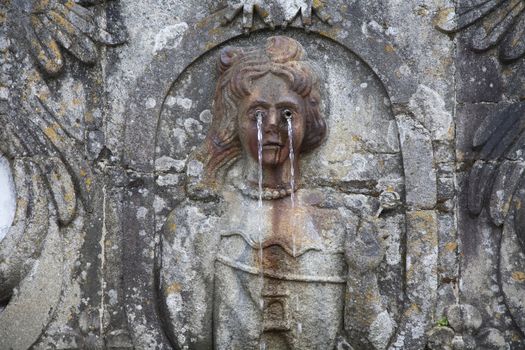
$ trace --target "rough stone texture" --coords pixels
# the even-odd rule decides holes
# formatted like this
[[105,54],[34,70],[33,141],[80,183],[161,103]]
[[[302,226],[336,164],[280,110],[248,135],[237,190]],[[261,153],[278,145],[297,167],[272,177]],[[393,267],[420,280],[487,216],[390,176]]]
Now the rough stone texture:
[[449,307],[446,312],[447,319],[450,326],[454,331],[459,332],[473,332],[477,330],[481,326],[482,322],[481,315],[478,310],[471,305],[465,304],[463,305],[454,305]]
[[[317,315],[287,326],[297,335],[294,349],[525,349],[525,117],[523,1],[415,0],[378,2],[330,0],[322,1],[298,0],[125,0],[105,1],[11,0],[0,4],[0,159],[6,159],[15,189],[16,209],[0,229],[0,349],[17,349],[185,349],[260,349],[258,316],[249,317],[248,298],[262,293],[271,306],[287,305],[294,318],[313,312]],[[235,274],[215,260],[216,252],[238,254],[239,241],[219,244],[220,233],[230,230],[234,221],[248,233],[258,231],[257,217],[272,223],[274,212],[289,213],[266,199],[262,210],[255,199],[241,195],[243,170],[239,161],[221,176],[229,181],[226,192],[217,194],[215,184],[198,187],[206,177],[206,165],[192,156],[205,141],[215,119],[213,98],[219,73],[215,70],[219,54],[226,46],[259,47],[273,35],[284,35],[299,41],[320,72],[321,110],[327,124],[327,139],[314,151],[300,156],[297,202],[301,211],[301,233],[341,250],[339,260],[313,254],[294,268],[335,278],[322,293],[305,282],[290,282],[285,292],[258,289],[256,274]],[[280,268],[293,275],[294,258],[276,251]],[[237,346],[233,341],[239,333],[251,341]],[[286,348],[280,343],[270,343],[266,349]],[[330,332],[319,332],[319,318]]]
[[403,157],[405,177],[405,183],[407,188],[406,201],[408,206],[415,209],[434,209],[436,202],[436,175],[431,137],[430,133],[419,123],[406,115],[398,115],[397,119],[401,146]]
[[429,340],[428,347],[433,350],[436,349],[444,350],[448,350],[452,349],[450,346],[454,337],[454,332],[451,328],[447,327],[436,327],[430,331],[428,335]]

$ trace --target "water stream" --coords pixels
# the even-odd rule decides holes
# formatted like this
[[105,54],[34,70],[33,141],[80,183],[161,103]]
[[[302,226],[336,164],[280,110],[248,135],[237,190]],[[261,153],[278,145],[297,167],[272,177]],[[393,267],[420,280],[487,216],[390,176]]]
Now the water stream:
[[[291,214],[292,247],[293,257],[296,258],[296,252],[295,217],[295,168],[294,170],[295,157],[293,145],[293,137],[292,118],[288,116],[287,120],[288,128],[289,149],[290,171],[290,186],[291,192],[290,196],[291,204],[291,208],[292,216]],[[298,321],[296,325],[297,329],[297,334],[302,334],[302,323]],[[299,310],[299,296],[296,296],[296,312],[300,311]]]
[[295,177],[294,160],[295,158],[293,146],[293,134],[292,121],[291,117],[287,117],[288,130],[289,148],[290,170],[290,186],[291,192],[290,196],[292,212],[292,247],[293,257],[296,258],[296,247],[295,226],[295,221],[294,217],[295,215],[294,211],[295,205]]
[[[259,251],[259,280],[261,293],[260,298],[260,305],[261,313],[263,312],[264,304],[263,294],[264,282],[263,259],[263,248],[262,225],[263,216],[262,213],[263,178],[262,161],[262,120],[263,116],[260,112],[256,114],[257,120],[257,130],[258,152],[258,206],[259,212],[258,229]],[[266,344],[263,339],[260,342],[260,350],[266,350]],[[261,339],[264,331],[263,321],[261,321]]]
[[[259,273],[261,290],[261,294],[264,281],[263,264],[263,248],[262,225],[263,216],[262,213],[262,203],[263,187],[262,183],[263,179],[262,158],[262,114],[258,112],[257,117],[257,128],[258,150],[258,208],[260,213],[258,223],[258,230],[259,252]],[[261,295],[260,306],[262,311],[263,305],[263,299]]]

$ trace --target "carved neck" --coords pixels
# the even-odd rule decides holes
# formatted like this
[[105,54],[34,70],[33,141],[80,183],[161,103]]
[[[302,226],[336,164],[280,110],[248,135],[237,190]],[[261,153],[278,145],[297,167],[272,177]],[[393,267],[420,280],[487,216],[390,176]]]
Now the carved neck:
[[[280,165],[274,167],[268,166],[263,166],[263,187],[270,189],[290,189],[291,171],[290,160],[289,158]],[[258,185],[258,162],[254,160],[250,156],[246,155],[244,158],[243,171],[243,180],[247,185],[257,187]],[[298,159],[296,158],[294,162],[295,180],[295,187],[296,189],[299,176]]]

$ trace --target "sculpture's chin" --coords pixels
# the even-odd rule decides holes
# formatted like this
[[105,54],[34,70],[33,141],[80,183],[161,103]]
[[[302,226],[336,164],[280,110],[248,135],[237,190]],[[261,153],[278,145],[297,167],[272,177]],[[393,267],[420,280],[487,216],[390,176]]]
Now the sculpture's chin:
[[284,163],[286,159],[287,154],[283,154],[285,153],[282,147],[276,146],[266,146],[263,148],[262,159],[263,166],[275,167]]

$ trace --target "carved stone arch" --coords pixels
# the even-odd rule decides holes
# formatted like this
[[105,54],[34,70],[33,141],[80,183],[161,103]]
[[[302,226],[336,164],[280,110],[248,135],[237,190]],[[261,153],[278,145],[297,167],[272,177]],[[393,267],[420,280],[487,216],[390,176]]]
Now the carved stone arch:
[[[155,152],[157,129],[165,99],[172,85],[186,68],[207,52],[232,39],[244,35],[241,27],[221,27],[222,12],[218,12],[190,27],[185,23],[179,24],[182,34],[176,38],[174,46],[159,50],[137,83],[127,103],[123,161],[130,171],[131,182],[126,193],[122,220],[125,243],[123,258],[128,317],[134,317],[133,332],[136,346],[146,345],[152,334],[160,347],[170,345],[166,337],[158,332],[162,329],[156,304],[156,273],[155,256],[159,250],[155,214],[153,209],[155,181]],[[435,301],[437,285],[437,221],[435,209],[436,203],[436,175],[432,166],[434,159],[432,144],[434,137],[427,129],[424,121],[431,117],[414,113],[409,103],[417,88],[406,62],[384,35],[375,31],[353,15],[347,13],[346,20],[329,27],[323,24],[313,24],[310,31],[337,43],[356,55],[369,66],[382,83],[389,98],[399,131],[401,150],[405,172],[407,205],[406,210],[406,290],[404,311],[396,334],[391,338],[390,349],[419,349],[424,347],[425,333],[429,328]]]

